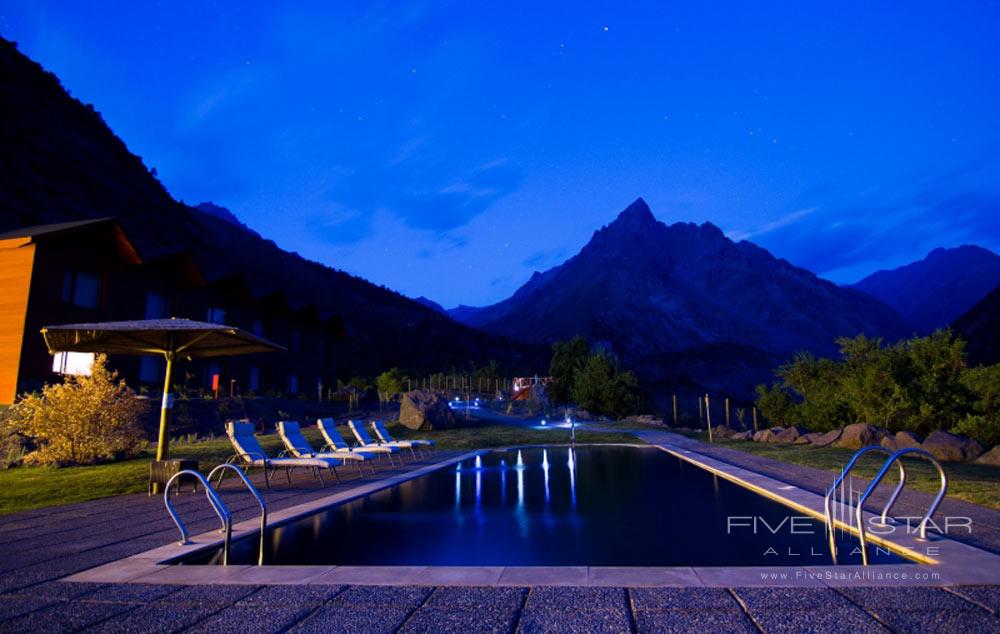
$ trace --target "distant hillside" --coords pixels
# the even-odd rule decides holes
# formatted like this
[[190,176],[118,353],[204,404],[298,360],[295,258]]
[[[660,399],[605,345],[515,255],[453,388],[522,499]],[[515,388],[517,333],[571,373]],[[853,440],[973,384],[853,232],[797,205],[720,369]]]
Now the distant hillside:
[[435,311],[443,314],[447,314],[447,312],[441,305],[426,297],[422,296],[413,299],[422,305]]
[[194,208],[202,212],[226,221],[248,232],[260,237],[258,233],[250,229],[246,224],[241,221],[228,209],[210,202],[204,202],[194,206]]
[[[891,308],[858,291],[841,288],[783,260],[748,242],[733,243],[715,225],[680,223],[668,226],[656,220],[641,198],[624,210],[614,222],[596,232],[588,244],[570,260],[544,273],[537,273],[509,299],[483,309],[464,307],[448,312],[455,318],[488,331],[534,342],[547,342],[580,334],[608,346],[650,378],[704,385],[711,375],[716,383],[741,387],[769,377],[775,361],[802,349],[828,355],[836,353],[835,338],[865,333],[894,339],[908,334],[909,327]],[[701,358],[711,367],[705,372],[677,367]],[[709,351],[708,356],[690,355],[686,361],[678,354],[698,349]]]
[[1000,286],[998,286],[952,324],[953,330],[967,342],[970,364],[991,364],[1000,363]]
[[476,331],[399,294],[283,250],[213,208],[205,212],[176,202],[147,168],[106,125],[97,110],[68,96],[56,77],[18,52],[12,43],[0,38],[0,225],[0,231],[32,225],[111,216],[116,217],[144,255],[150,257],[183,250],[192,251],[209,281],[240,271],[260,293],[281,289],[296,307],[315,303],[322,314],[340,314],[350,335],[338,351],[344,373],[373,373],[394,365],[408,371],[444,370],[495,359],[506,368],[538,372],[547,367],[547,350]]
[[923,259],[895,269],[878,271],[851,286],[867,293],[893,307],[923,335],[948,325],[971,308],[1000,283],[1000,256],[982,247],[967,245],[954,248],[939,248],[932,251]]

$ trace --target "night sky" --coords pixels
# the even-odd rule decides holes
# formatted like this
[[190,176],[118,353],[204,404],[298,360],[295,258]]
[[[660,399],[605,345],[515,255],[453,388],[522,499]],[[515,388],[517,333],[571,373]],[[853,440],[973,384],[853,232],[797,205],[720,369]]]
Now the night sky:
[[115,132],[158,174],[173,196],[192,204],[209,200],[224,206],[278,245],[414,296],[423,294],[445,305],[490,303],[505,298],[532,274],[565,260],[636,197],[642,196],[664,222],[709,220],[733,237],[749,239],[836,282],[853,282],[867,273],[920,258],[933,247],[971,243],[1000,248],[1000,9],[995,2],[822,3],[682,5],[574,2],[558,9],[532,3],[298,3],[287,9],[274,2],[146,3],[7,1],[0,10],[0,33],[57,75],[76,98],[95,105]]

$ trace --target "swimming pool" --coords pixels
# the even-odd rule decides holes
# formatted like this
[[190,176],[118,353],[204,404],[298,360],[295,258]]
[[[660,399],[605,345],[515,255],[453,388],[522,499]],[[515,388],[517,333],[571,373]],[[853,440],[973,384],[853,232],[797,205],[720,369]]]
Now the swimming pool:
[[[527,448],[488,452],[369,495],[267,530],[265,562],[270,565],[452,566],[678,566],[822,565],[831,563],[824,524],[656,448],[621,446]],[[233,543],[229,563],[256,563],[258,540],[246,539]],[[843,536],[838,540],[839,564],[860,564],[856,540]],[[906,559],[873,546],[868,550],[871,563],[908,563]],[[220,564],[221,550],[212,550],[183,559],[184,564]]]

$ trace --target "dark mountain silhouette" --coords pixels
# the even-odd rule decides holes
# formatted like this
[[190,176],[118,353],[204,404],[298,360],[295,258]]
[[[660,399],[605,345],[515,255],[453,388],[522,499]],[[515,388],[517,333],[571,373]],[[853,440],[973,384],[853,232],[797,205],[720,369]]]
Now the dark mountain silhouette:
[[970,364],[991,364],[1000,363],[1000,286],[998,286],[952,324],[952,329],[961,337],[966,340]]
[[447,311],[441,305],[434,301],[424,296],[420,296],[414,299],[414,301],[419,303],[424,306],[442,314],[447,314]]
[[945,327],[971,308],[1000,283],[1000,256],[987,249],[971,245],[952,248],[939,248],[932,251],[923,259],[895,269],[878,271],[851,286],[867,293],[893,307],[922,334],[927,334],[938,328]]
[[194,206],[194,208],[202,212],[226,221],[248,232],[261,237],[258,233],[249,228],[246,224],[239,220],[236,215],[231,212],[228,208],[220,206],[208,201]]
[[[744,378],[731,385],[766,379],[776,360],[803,349],[822,354],[836,353],[835,338],[865,333],[894,339],[908,334],[908,325],[889,307],[858,291],[841,288],[746,241],[734,243],[712,224],[679,223],[668,226],[656,220],[643,200],[639,199],[622,212],[615,221],[594,233],[589,243],[572,259],[543,273],[537,273],[510,298],[492,306],[476,309],[466,307],[448,312],[455,318],[488,331],[532,342],[548,342],[581,334],[608,347],[648,377],[683,382],[675,362],[683,361],[679,354],[700,349],[707,352],[706,362],[717,377],[733,376],[735,367]],[[704,378],[690,377],[692,383],[705,384]]]
[[215,207],[202,211],[175,201],[147,168],[106,125],[98,112],[70,97],[55,76],[18,52],[14,43],[0,39],[0,231],[33,225],[115,216],[146,259],[186,250],[193,254],[209,282],[241,273],[255,293],[284,292],[293,308],[315,304],[321,315],[340,314],[349,334],[336,353],[344,373],[373,373],[394,365],[408,371],[444,370],[495,359],[506,368],[537,372],[547,367],[547,350],[471,329],[399,294],[278,248]]

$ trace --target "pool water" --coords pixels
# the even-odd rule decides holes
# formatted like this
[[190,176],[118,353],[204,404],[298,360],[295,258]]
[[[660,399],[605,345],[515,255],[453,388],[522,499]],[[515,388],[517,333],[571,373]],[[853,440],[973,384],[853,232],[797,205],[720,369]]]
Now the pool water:
[[[687,566],[815,565],[832,564],[824,524],[658,449],[618,446],[536,448],[489,452],[268,531],[264,563],[276,565]],[[256,564],[258,540],[245,539],[232,544],[231,563]],[[838,544],[841,564],[861,563],[856,540],[845,536]],[[870,546],[871,563],[903,563],[907,560]],[[194,564],[220,563],[220,550],[186,560]]]

